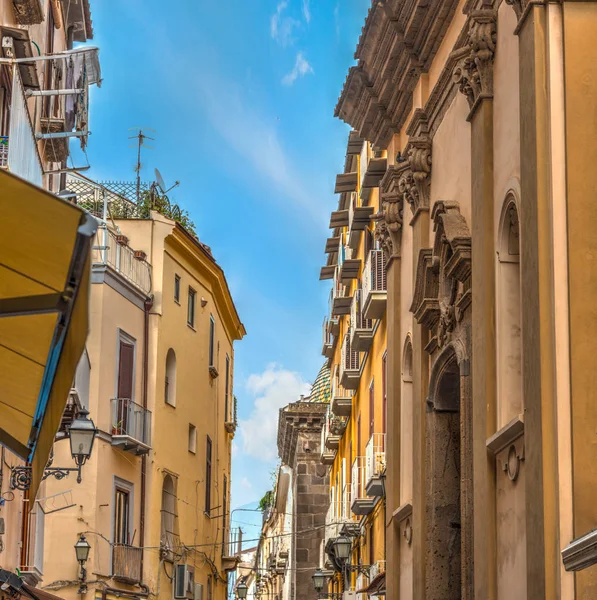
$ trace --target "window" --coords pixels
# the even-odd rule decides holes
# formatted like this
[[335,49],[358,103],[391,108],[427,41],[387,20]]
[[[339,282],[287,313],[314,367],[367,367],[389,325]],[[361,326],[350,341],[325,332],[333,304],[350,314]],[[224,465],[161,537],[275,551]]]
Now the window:
[[174,407],[176,406],[176,356],[174,351],[171,347],[167,352],[166,363],[165,388],[165,402]]
[[382,357],[382,433],[386,434],[387,428],[387,350]]
[[176,275],[175,274],[174,287],[174,299],[176,303],[180,303],[180,284],[181,280],[180,276]]
[[211,490],[212,468],[212,442],[209,436],[207,436],[206,445],[206,453],[205,476],[205,512],[208,516],[210,515],[211,501]]
[[230,403],[229,399],[230,389],[230,357],[226,354],[225,375],[225,408],[224,413],[226,422],[232,421],[229,413],[230,409]]
[[375,404],[374,383],[373,379],[370,384],[369,391],[369,436],[371,437],[375,432]]
[[118,367],[117,397],[123,399],[133,399],[133,385],[134,369],[135,343],[133,339],[120,332],[119,344]]
[[122,487],[117,484],[115,490],[114,535],[113,534],[114,544],[130,544],[130,512],[131,508],[130,495],[130,491]]
[[196,291],[189,286],[188,293],[188,310],[187,321],[188,325],[194,328],[195,324],[195,315],[196,295]]
[[215,367],[215,322],[212,315],[210,317],[210,326],[209,349],[209,367]]
[[207,581],[207,600],[213,600],[212,587],[212,577],[210,576],[208,576]]
[[195,426],[189,423],[188,444],[188,449],[191,453],[195,454],[197,445],[197,430]]
[[167,561],[173,561],[177,538],[176,531],[176,519],[177,515],[176,510],[176,502],[175,483],[173,477],[167,473],[164,478],[162,492],[161,525],[161,536],[160,543]]
[[228,483],[226,475],[224,475],[223,480],[223,512],[222,510],[223,518],[223,542],[222,546],[225,554],[228,547],[228,537],[227,526],[228,496],[227,498],[228,490]]

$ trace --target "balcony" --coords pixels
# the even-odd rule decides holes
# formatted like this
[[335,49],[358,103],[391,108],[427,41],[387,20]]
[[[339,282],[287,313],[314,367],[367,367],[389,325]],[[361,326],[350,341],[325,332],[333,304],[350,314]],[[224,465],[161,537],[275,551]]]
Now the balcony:
[[342,436],[346,430],[347,422],[345,418],[334,415],[331,410],[331,407],[328,406],[322,430],[322,448],[326,448],[330,450],[337,450]]
[[384,487],[382,477],[385,471],[386,466],[385,449],[385,433],[374,433],[371,437],[366,447],[365,458],[365,468],[366,472],[365,479],[365,486],[367,495],[374,498],[382,497],[384,494]]
[[325,249],[325,253],[328,254],[334,253],[338,251],[338,249],[340,241],[340,236],[335,236],[327,239],[326,242]]
[[92,249],[92,268],[94,272],[100,272],[109,269],[117,273],[130,284],[146,295],[151,291],[151,265],[145,260],[144,253],[136,252],[128,246],[128,241],[125,236],[118,235],[106,227],[100,227],[97,231]]
[[354,250],[357,250],[360,238],[360,234],[369,224],[374,211],[374,206],[363,206],[356,193],[351,195],[349,207],[349,232],[347,244]]
[[331,408],[334,415],[341,417],[350,417],[352,408],[353,392],[352,390],[346,389],[340,385],[338,377],[334,377],[332,384],[332,401]]
[[352,513],[358,516],[368,515],[372,512],[380,498],[381,497],[371,497],[367,494],[366,487],[366,478],[367,474],[366,463],[366,457],[361,456],[356,458],[353,463],[352,468],[351,495],[351,509]]
[[334,336],[332,335],[330,323],[326,316],[323,323],[323,336],[322,351],[322,355],[327,358],[332,358],[334,349]]
[[358,386],[360,378],[360,356],[359,352],[352,349],[350,340],[351,334],[347,333],[344,338],[341,352],[340,371],[340,384],[345,388],[351,390],[356,390]]
[[350,484],[346,484],[341,494],[341,499],[335,499],[331,501],[326,514],[324,538],[326,548],[328,543],[332,543],[336,538],[341,536],[346,528],[350,528],[352,524],[356,525],[353,519],[350,507]]
[[378,187],[387,169],[387,158],[374,157],[370,158],[363,176],[362,187],[365,188],[373,188]]
[[352,299],[348,292],[345,285],[341,281],[339,276],[338,269],[336,269],[333,282],[333,285],[330,296],[331,314],[337,316],[347,315],[350,314],[351,302]]
[[336,180],[335,193],[356,192],[358,184],[358,172],[351,172],[349,173],[338,174]]
[[112,445],[119,447],[123,450],[131,452],[137,455],[147,454],[151,446],[151,412],[129,399],[121,398],[115,398],[111,400],[112,406]]
[[340,280],[345,283],[358,278],[361,266],[361,258],[353,258],[353,254],[357,252],[350,247],[340,244],[338,251],[338,265],[340,268]]
[[336,450],[330,450],[322,446],[321,453],[321,463],[328,466],[333,464],[336,456]]
[[354,294],[351,309],[351,325],[350,329],[351,335],[351,345],[354,350],[363,352],[369,350],[372,342],[374,333],[373,322],[371,319],[365,319],[363,313],[362,298],[363,294],[362,290],[356,290]]
[[383,250],[371,250],[365,264],[363,275],[362,291],[363,305],[363,315],[368,319],[380,319],[385,314],[387,299],[387,284],[386,257]]
[[329,229],[335,229],[341,227],[347,227],[349,223],[349,215],[347,209],[340,209],[331,213]]
[[112,577],[118,581],[129,584],[138,584],[141,580],[142,548],[121,544],[114,544],[112,547]]

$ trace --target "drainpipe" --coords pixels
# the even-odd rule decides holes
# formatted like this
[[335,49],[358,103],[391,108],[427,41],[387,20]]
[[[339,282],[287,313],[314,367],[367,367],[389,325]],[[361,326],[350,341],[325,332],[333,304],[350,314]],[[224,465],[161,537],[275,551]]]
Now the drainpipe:
[[[153,305],[153,298],[149,297],[145,300],[144,307],[144,334],[143,357],[143,389],[142,400],[143,408],[147,410],[148,396],[148,375],[149,345],[148,341],[149,329],[149,317],[150,311]],[[146,478],[147,456],[145,453],[142,457],[141,468],[141,497],[140,530],[139,528],[141,553],[140,574],[140,581],[143,581],[144,552],[145,530],[146,492]],[[102,592],[102,600],[105,600],[105,594]]]

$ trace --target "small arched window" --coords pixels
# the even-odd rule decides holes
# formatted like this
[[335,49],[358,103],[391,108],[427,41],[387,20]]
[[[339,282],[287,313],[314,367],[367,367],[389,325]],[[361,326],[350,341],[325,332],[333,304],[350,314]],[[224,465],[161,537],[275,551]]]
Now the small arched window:
[[498,429],[523,412],[522,393],[521,356],[522,345],[521,338],[521,298],[519,220],[517,204],[511,193],[505,200],[500,221],[497,252],[498,263],[497,276],[497,312],[496,316],[497,332],[498,384]]
[[174,407],[176,406],[176,356],[174,351],[171,347],[167,352],[166,363],[165,386],[165,402]]
[[167,473],[164,478],[162,490],[161,525],[161,537],[160,541],[163,557],[167,560],[173,560],[176,547],[177,532],[176,493],[174,478]]
[[401,465],[400,502],[403,504],[412,500],[413,486],[413,434],[414,430],[413,413],[413,355],[411,338],[408,334],[403,347],[402,366],[402,377],[400,415],[400,457]]

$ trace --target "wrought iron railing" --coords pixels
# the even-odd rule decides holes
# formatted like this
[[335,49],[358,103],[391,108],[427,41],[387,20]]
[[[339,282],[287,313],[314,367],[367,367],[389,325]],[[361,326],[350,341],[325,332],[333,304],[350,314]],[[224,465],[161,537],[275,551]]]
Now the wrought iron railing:
[[342,378],[343,373],[346,371],[358,371],[360,366],[359,363],[359,352],[351,349],[351,335],[349,331],[344,337],[341,353],[340,372],[340,378]]
[[366,476],[366,456],[360,456],[355,458],[352,467],[351,490],[351,504],[353,504],[356,500],[367,499],[366,486],[367,481]]
[[114,544],[112,547],[112,576],[117,579],[131,583],[137,583],[141,581],[141,576],[142,548],[123,544]]
[[358,289],[354,293],[351,308],[351,331],[354,335],[355,330],[369,330],[373,329],[373,321],[370,319],[365,319],[363,313],[363,294],[362,290]]
[[7,168],[9,163],[8,164],[9,150],[9,136],[0,136],[0,168]]
[[111,400],[112,406],[112,436],[122,436],[141,443],[146,446],[151,446],[151,412],[140,405],[127,398],[114,398]]
[[371,292],[383,292],[387,291],[387,283],[386,260],[384,250],[371,250],[367,257],[363,274],[362,287],[364,301]]
[[385,451],[385,433],[374,433],[367,444],[365,456],[366,460],[366,481],[367,483],[374,477],[380,476],[385,469],[386,464]]
[[146,294],[151,291],[151,266],[145,259],[139,259],[135,257],[135,252],[128,246],[118,242],[118,238],[116,234],[106,227],[100,227],[95,235],[92,253],[92,261],[93,265],[105,265],[112,268],[128,281]]

